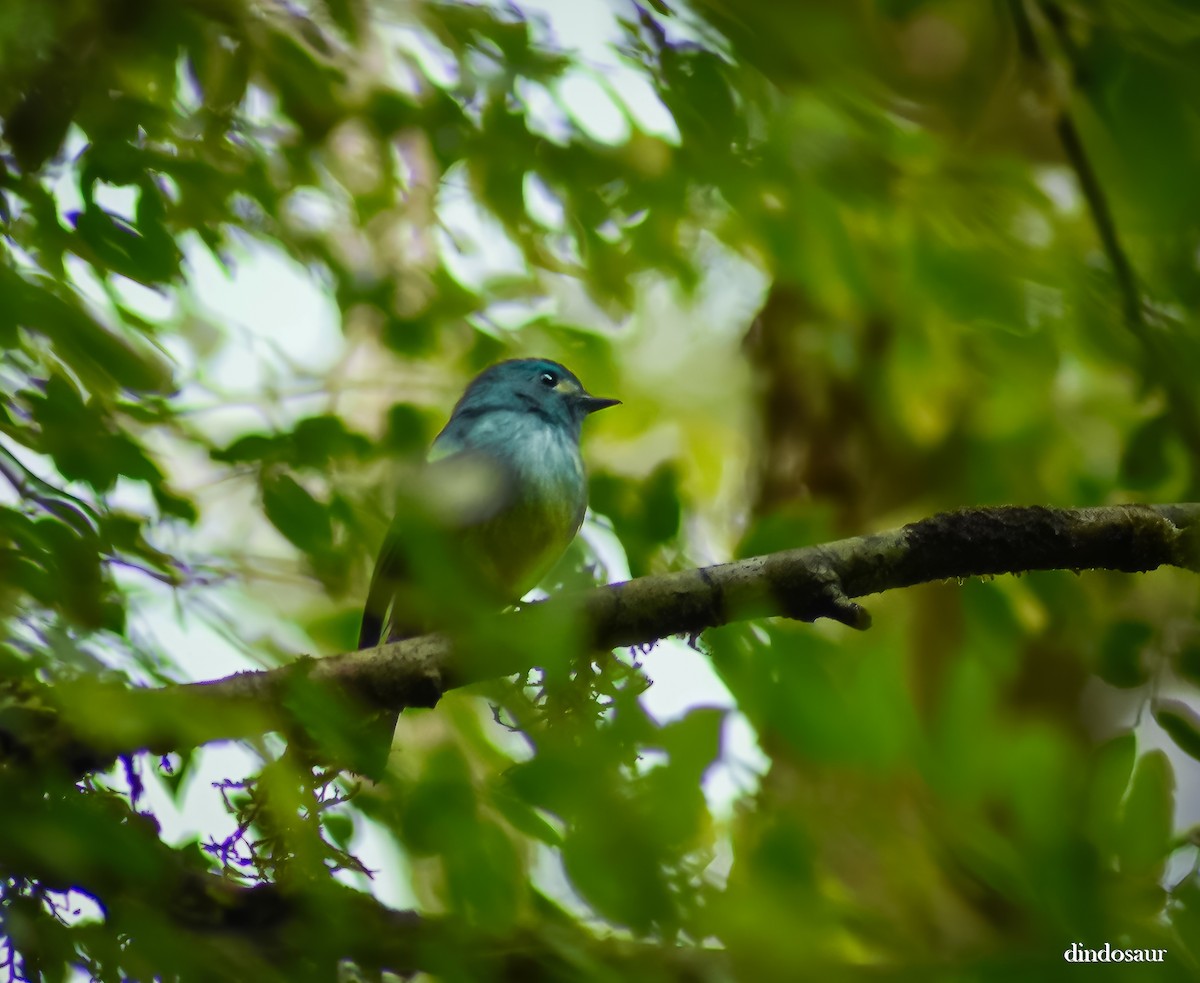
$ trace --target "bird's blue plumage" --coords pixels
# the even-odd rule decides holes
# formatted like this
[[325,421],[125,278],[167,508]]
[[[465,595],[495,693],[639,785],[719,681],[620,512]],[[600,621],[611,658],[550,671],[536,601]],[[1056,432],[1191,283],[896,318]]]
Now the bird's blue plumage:
[[[589,414],[619,401],[590,396],[573,373],[559,363],[543,359],[520,359],[497,363],[478,375],[466,389],[431,448],[427,475],[432,487],[441,487],[439,521],[458,556],[463,576],[473,579],[471,587],[486,592],[499,607],[517,601],[545,575],[579,530],[587,504],[587,482],[579,445],[582,422]],[[373,575],[360,632],[360,648],[437,629],[424,615],[426,605],[405,601],[407,562],[404,547],[413,530],[404,527],[412,518],[402,513],[388,532]],[[384,723],[389,747],[396,716],[390,713]]]

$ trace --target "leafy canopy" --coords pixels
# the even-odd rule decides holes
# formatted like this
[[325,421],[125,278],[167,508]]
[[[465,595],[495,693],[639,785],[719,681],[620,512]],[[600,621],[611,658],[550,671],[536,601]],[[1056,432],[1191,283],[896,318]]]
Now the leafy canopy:
[[[1167,949],[1162,978],[1193,979],[1197,958],[1196,794],[1198,646],[1194,584],[1184,575],[1047,575],[920,587],[876,600],[870,633],[770,621],[709,631],[695,645],[585,656],[573,625],[548,623],[534,638],[473,637],[475,647],[520,646],[542,670],[404,714],[390,778],[371,790],[297,762],[337,760],[362,712],[299,680],[286,705],[289,743],[263,736],[236,758],[193,748],[188,712],[158,722],[178,746],[79,782],[54,766],[56,713],[78,734],[120,734],[123,691],[352,648],[371,554],[457,391],[481,367],[509,353],[553,356],[626,405],[588,431],[595,519],[555,582],[657,572],[883,528],[948,507],[1013,501],[1081,505],[1194,498],[1200,457],[1195,310],[1200,296],[1199,17],[1178,0],[904,0],[517,6],[348,0],[7,0],[0,12],[0,338],[0,913],[6,967],[14,979],[331,979],[340,971],[421,968],[448,979],[835,979],[863,969],[970,980],[1057,971],[1070,943]],[[454,585],[433,538],[416,551],[428,584]],[[468,638],[484,612],[448,587],[439,593]],[[213,313],[252,270],[271,272],[232,316]],[[391,885],[412,914],[371,901]]]

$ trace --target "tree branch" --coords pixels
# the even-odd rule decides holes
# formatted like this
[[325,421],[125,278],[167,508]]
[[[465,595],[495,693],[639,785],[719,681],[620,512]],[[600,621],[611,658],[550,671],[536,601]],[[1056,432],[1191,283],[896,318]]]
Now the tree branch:
[[[34,881],[50,892],[83,892],[102,906],[103,934],[122,938],[122,967],[132,978],[251,979],[265,983],[339,979],[338,966],[350,959],[360,970],[409,974],[423,971],[455,979],[544,981],[589,978],[602,966],[612,979],[701,982],[729,978],[724,954],[702,949],[600,937],[580,927],[535,891],[529,897],[529,923],[497,928],[452,916],[432,916],[392,908],[317,871],[300,872],[293,866],[286,881],[245,885],[197,866],[188,849],[162,844],[153,818],[136,813],[129,804],[104,794],[77,795],[73,787],[0,775],[0,876]],[[67,847],[84,828],[92,843],[119,844],[121,848],[91,853]]]
[[[0,762],[58,767],[77,775],[109,766],[118,756],[144,751],[163,753],[216,740],[248,738],[272,730],[297,729],[291,709],[320,698],[395,709],[433,705],[443,690],[529,670],[535,663],[528,640],[571,627],[583,646],[599,649],[646,644],[670,635],[695,633],[741,619],[780,616],[810,621],[823,616],[863,630],[871,624],[868,613],[849,598],[946,579],[1053,569],[1147,572],[1165,564],[1200,572],[1200,504],[1130,505],[1073,509],[1017,506],[969,509],[936,515],[894,530],[707,567],[642,578],[526,606],[517,612],[489,617],[454,638],[430,635],[320,659],[304,658],[280,669],[240,673],[217,680],[149,690],[85,683],[56,684],[40,695],[53,709],[0,715]],[[102,699],[104,714],[94,712]]]

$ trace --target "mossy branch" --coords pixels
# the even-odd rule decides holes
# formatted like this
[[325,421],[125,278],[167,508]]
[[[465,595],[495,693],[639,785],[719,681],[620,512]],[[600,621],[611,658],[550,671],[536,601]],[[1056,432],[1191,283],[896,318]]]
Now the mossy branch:
[[[432,706],[445,689],[530,670],[544,649],[528,641],[567,625],[580,650],[647,644],[672,635],[692,635],[733,621],[775,616],[811,621],[824,616],[858,629],[869,628],[870,616],[852,598],[944,579],[1061,569],[1147,572],[1165,565],[1200,571],[1200,503],[1079,508],[989,507],[939,514],[893,530],[701,568],[645,577],[528,605],[513,613],[487,617],[453,637],[430,635],[319,659],[305,658],[279,669],[238,673],[218,680],[153,689],[137,689],[88,681],[46,688],[37,710],[18,707],[0,715],[0,767],[59,767],[77,775],[110,766],[119,756],[145,751],[164,753],[224,739],[245,739],[271,731],[295,731],[298,710],[315,699],[335,700],[338,707],[406,708]],[[94,713],[99,699],[106,712]]]

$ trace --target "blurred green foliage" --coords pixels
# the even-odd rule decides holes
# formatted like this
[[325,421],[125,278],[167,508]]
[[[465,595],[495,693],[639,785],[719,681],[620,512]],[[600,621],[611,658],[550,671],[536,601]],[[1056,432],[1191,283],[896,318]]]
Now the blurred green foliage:
[[[519,648],[543,671],[446,696],[435,711],[405,713],[389,779],[370,790],[308,767],[353,742],[360,711],[298,682],[288,701],[293,749],[256,741],[257,773],[219,783],[234,833],[209,832],[195,816],[182,844],[162,832],[171,797],[182,806],[205,751],[139,759],[87,780],[27,766],[9,745],[67,706],[82,732],[119,731],[123,709],[110,688],[212,675],[155,637],[166,607],[263,665],[296,657],[298,627],[323,652],[352,648],[370,555],[457,391],[483,365],[511,353],[557,356],[623,408],[588,431],[596,513],[568,585],[629,569],[633,576],[880,529],[944,508],[990,503],[1094,504],[1194,499],[1200,480],[1197,302],[1200,298],[1200,15],[1182,0],[816,0],[547,6],[350,0],[9,0],[0,7],[0,863],[0,950],[11,979],[319,979],[419,966],[447,979],[1058,979],[1069,945],[1166,948],[1156,979],[1194,979],[1200,970],[1196,583],[1185,575],[1043,574],[961,585],[930,584],[874,600],[872,632],[773,623],[725,627],[698,641],[727,692],[668,718],[647,709],[660,652],[581,653],[571,624],[548,623],[531,638],[479,637],[479,603],[465,592],[431,600],[478,654]],[[314,369],[270,295],[238,325],[218,323],[206,307],[204,264],[231,271],[270,250],[337,306],[340,353]],[[419,916],[397,921],[334,878],[366,878],[355,839],[369,825],[397,849]],[[454,584],[431,534],[418,580]],[[249,388],[228,381],[253,365]]]

